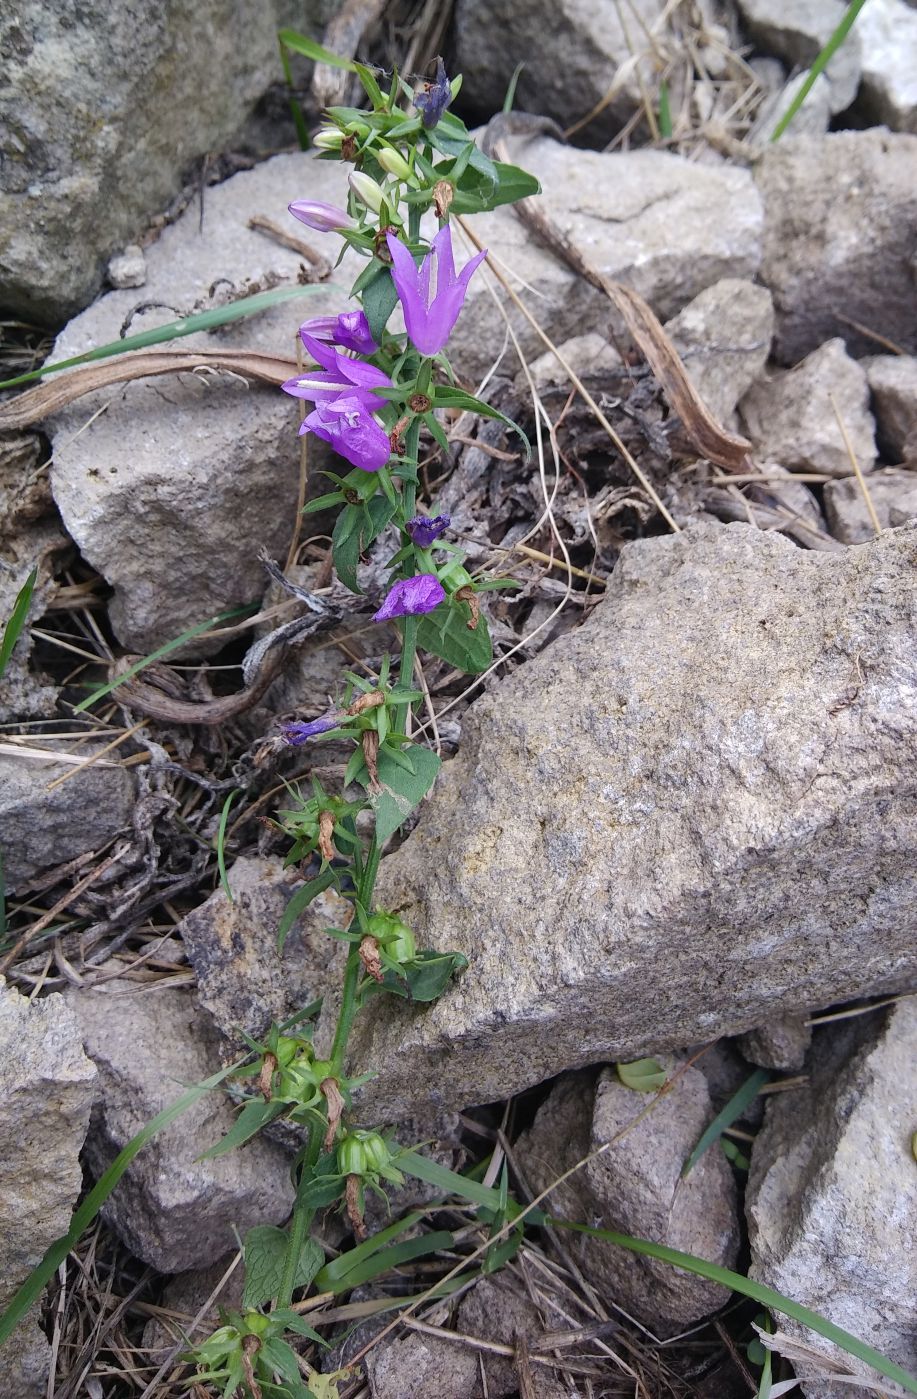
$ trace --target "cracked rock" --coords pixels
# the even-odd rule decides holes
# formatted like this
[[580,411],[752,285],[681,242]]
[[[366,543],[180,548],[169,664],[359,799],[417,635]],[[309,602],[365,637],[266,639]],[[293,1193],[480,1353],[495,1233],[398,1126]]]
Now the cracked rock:
[[[824,489],[824,501],[829,527],[834,537],[846,544],[864,543],[875,536],[875,526],[860,484],[854,477],[827,483]],[[881,529],[896,528],[917,518],[917,471],[889,468],[870,474],[867,487],[870,499]]]

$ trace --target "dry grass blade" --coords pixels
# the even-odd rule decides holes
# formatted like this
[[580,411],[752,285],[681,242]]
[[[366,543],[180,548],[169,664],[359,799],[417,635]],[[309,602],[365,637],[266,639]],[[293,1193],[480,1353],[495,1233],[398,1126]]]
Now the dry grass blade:
[[84,395],[126,381],[163,374],[190,372],[200,368],[227,372],[275,386],[296,374],[296,360],[252,351],[151,349],[128,353],[113,359],[77,368],[25,392],[0,407],[0,431],[26,428],[56,413]]

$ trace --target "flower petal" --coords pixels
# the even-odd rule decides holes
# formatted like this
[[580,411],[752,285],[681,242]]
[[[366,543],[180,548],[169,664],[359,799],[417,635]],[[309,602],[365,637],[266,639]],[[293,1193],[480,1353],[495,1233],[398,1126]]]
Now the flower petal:
[[434,610],[445,598],[445,592],[438,578],[432,574],[420,574],[408,579],[398,581],[393,585],[380,608],[374,615],[374,620],[381,622],[401,616],[425,614]]

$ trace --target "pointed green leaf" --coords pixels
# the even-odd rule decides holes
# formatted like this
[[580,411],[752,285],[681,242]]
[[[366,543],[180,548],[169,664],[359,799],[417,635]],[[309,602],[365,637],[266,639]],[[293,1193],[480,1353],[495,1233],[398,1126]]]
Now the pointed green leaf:
[[441,764],[435,752],[419,745],[409,744],[406,750],[414,769],[411,773],[393,759],[389,749],[380,750],[378,764],[381,792],[367,794],[376,817],[375,834],[380,845],[395,832],[431,788]]
[[467,604],[450,599],[440,604],[434,611],[420,619],[417,634],[417,643],[419,647],[444,659],[447,663],[468,674],[478,674],[486,670],[493,660],[492,642],[486,618],[481,614],[476,628],[469,629],[470,612]]
[[[280,1289],[289,1237],[286,1231],[272,1226],[255,1226],[247,1232],[244,1242],[245,1285],[243,1295],[243,1307],[256,1308],[277,1298]],[[308,1236],[305,1241],[296,1267],[294,1288],[303,1288],[309,1285],[324,1263],[324,1252],[316,1240]]]
[[745,1110],[770,1078],[768,1071],[763,1069],[757,1069],[745,1082],[720,1111],[706,1129],[685,1162],[681,1174],[686,1177],[701,1157],[732,1123],[741,1118]]
[[287,1105],[281,1102],[269,1103],[259,1097],[245,1103],[232,1126],[222,1139],[211,1147],[198,1158],[199,1160],[214,1159],[242,1145],[256,1135],[262,1127],[285,1111]]
[[366,280],[362,289],[362,304],[373,338],[377,344],[381,344],[387,323],[398,301],[398,295],[389,268],[378,262],[374,275]]
[[0,677],[3,676],[14,648],[21,634],[26,622],[37,577],[38,570],[36,565],[31,571],[18,593],[11,613],[0,642]]
[[624,1086],[634,1091],[645,1093],[657,1092],[666,1083],[666,1072],[655,1059],[645,1058],[629,1063],[617,1063],[616,1068],[619,1079]]
[[295,892],[287,906],[279,924],[277,937],[278,951],[282,952],[286,938],[296,921],[314,899],[334,882],[335,878],[332,869],[326,869]]

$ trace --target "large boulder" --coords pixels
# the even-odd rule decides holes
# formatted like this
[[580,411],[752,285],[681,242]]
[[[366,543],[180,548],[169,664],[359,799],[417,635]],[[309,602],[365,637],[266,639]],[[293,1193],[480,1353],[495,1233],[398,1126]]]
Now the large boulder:
[[127,0],[89,5],[73,0],[20,0],[0,17],[0,55],[6,80],[0,100],[0,191],[0,301],[5,309],[34,322],[58,324],[85,306],[99,288],[108,255],[133,240],[179,190],[192,161],[226,148],[261,95],[282,78],[276,31],[285,23],[314,28],[329,4],[313,0],[304,6],[281,0],[253,6],[240,0],[171,0],[159,5],[137,5]]
[[803,552],[782,537],[743,524],[705,525],[627,545],[593,617],[478,701],[464,720],[462,749],[445,769],[415,831],[381,869],[379,906],[398,909],[424,945],[464,952],[470,968],[433,1008],[372,1004],[356,1023],[352,1067],[379,1071],[369,1092],[373,1113],[397,1116],[430,1099],[452,1106],[495,1100],[567,1068],[705,1041],[755,1027],[773,1016],[913,983],[917,968],[913,929],[917,906],[917,823],[912,778],[917,749],[917,713],[909,699],[917,661],[917,530],[908,527],[839,553]]

